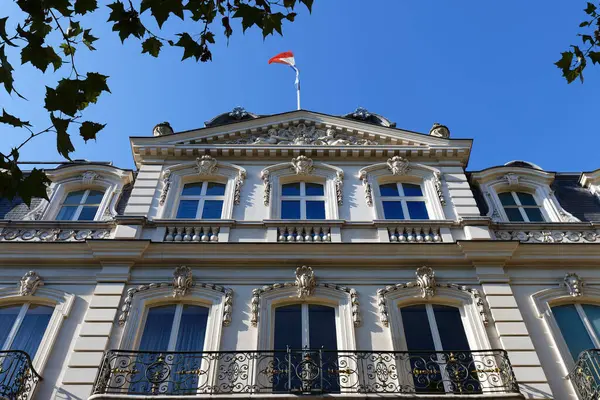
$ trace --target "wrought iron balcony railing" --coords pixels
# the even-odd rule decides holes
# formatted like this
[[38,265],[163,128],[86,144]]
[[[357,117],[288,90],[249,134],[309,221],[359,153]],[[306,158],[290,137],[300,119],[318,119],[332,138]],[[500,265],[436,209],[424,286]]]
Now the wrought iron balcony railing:
[[32,366],[31,360],[28,354],[19,350],[10,350],[8,351],[0,351],[0,398],[4,398],[12,400],[21,400],[30,399],[38,382],[42,379]]
[[106,352],[94,387],[94,394],[172,395],[227,394],[282,394],[389,393],[444,394],[478,395],[496,393],[518,393],[519,389],[506,352],[502,350],[429,352],[330,351],[326,350],[288,350],[277,351],[195,352],[150,352],[114,350]]
[[600,349],[590,349],[581,353],[571,373],[567,376],[571,381],[576,389],[581,400],[597,400],[600,396]]

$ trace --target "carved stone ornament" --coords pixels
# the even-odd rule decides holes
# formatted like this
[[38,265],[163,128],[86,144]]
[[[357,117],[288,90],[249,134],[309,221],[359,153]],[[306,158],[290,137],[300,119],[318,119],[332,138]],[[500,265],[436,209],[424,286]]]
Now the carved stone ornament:
[[362,182],[365,194],[365,199],[367,206],[371,207],[373,206],[373,202],[372,187],[369,181],[369,177],[367,173],[363,171],[360,172],[359,178]]
[[84,185],[88,185],[92,184],[95,180],[99,178],[99,175],[92,171],[87,171],[83,173],[81,177],[82,182]]
[[401,156],[395,156],[387,160],[387,164],[388,168],[392,173],[394,175],[404,175],[410,171],[409,161]]
[[497,222],[503,221],[502,220],[502,218],[496,207],[492,196],[490,192],[486,191],[485,190],[485,194],[488,200],[489,210],[490,210],[488,215],[491,217],[492,221]]
[[336,197],[338,205],[341,206],[343,203],[343,181],[344,175],[343,171],[339,171],[336,173],[336,177],[334,180],[336,192]]
[[425,299],[429,299],[435,295],[435,289],[436,283],[435,278],[435,274],[432,268],[424,266],[417,269],[416,273],[417,283],[421,290],[421,297]]
[[232,111],[229,114],[230,117],[237,120],[240,120],[248,115],[248,114],[244,107],[238,106],[236,107],[234,107]]
[[270,179],[270,175],[268,170],[265,170],[261,172],[261,178],[263,182],[264,189],[263,200],[265,206],[269,206],[270,200],[271,184]]
[[168,121],[167,123],[166,121],[156,125],[153,130],[153,136],[158,137],[156,136],[161,136],[172,135],[174,132],[171,126]]
[[293,171],[298,175],[307,175],[311,174],[314,168],[312,159],[302,155],[295,158],[293,158],[291,162]]
[[234,186],[234,204],[239,205],[241,200],[241,189],[244,183],[244,181],[246,177],[246,172],[241,170],[237,172],[239,173],[235,179]]
[[363,120],[367,120],[370,116],[371,118],[371,114],[366,108],[362,107],[357,107],[355,111],[352,113],[352,117]]
[[160,197],[159,202],[160,205],[164,205],[165,202],[171,185],[171,171],[168,169],[163,172],[162,176],[163,186],[162,188]]
[[511,173],[507,173],[503,178],[505,182],[506,182],[508,186],[517,186],[519,183],[519,177],[517,174]]
[[19,296],[30,296],[34,295],[39,286],[43,286],[43,281],[41,277],[34,271],[28,271],[21,279],[19,285]]
[[450,132],[447,126],[441,124],[436,122],[433,125],[429,132],[429,135],[436,137],[444,138],[446,139],[450,137]]
[[441,204],[446,206],[446,201],[443,193],[442,186],[441,177],[441,173],[435,170],[434,175],[434,184],[436,191],[437,194]]
[[575,273],[567,273],[564,278],[564,283],[571,297],[578,297],[582,295],[582,288],[584,284],[580,277]]
[[198,157],[195,161],[196,165],[195,169],[199,175],[210,175],[215,174],[218,170],[217,164],[217,160],[209,155],[203,155],[202,157]]
[[311,267],[307,266],[302,266],[297,268],[295,273],[296,275],[297,297],[301,299],[304,299],[313,295],[316,287],[316,281],[314,273]]
[[193,277],[192,272],[190,268],[186,266],[180,266],[175,269],[173,276],[173,297],[180,297],[185,296],[187,290],[193,286]]

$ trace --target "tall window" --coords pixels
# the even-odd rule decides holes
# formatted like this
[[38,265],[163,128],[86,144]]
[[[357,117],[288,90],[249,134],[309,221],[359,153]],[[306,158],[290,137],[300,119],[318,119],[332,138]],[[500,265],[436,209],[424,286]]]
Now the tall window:
[[[274,348],[276,351],[274,359],[275,369],[281,371],[273,378],[273,390],[279,392],[283,391],[302,392],[322,391],[329,392],[338,392],[340,389],[338,377],[333,371],[339,370],[337,358],[337,347],[335,309],[328,306],[309,304],[294,304],[275,308]],[[288,368],[288,362],[292,363],[292,368]],[[321,373],[324,378],[321,382]]]
[[[430,304],[420,304],[401,308],[401,315],[410,363],[410,370],[413,376],[414,387],[417,392],[473,392],[478,393],[482,390],[476,374],[471,371],[477,368],[472,357],[468,341],[458,308],[449,306]],[[426,379],[416,371],[432,371]],[[455,375],[456,371],[469,371],[466,375],[462,373]]]
[[520,192],[505,192],[497,194],[510,222],[543,222],[544,218],[541,211],[541,207],[536,202],[534,196],[528,193]]
[[222,218],[222,214],[226,185],[222,183],[204,181],[202,182],[189,183],[184,185],[180,199],[176,218],[209,219],[218,219]]
[[569,304],[552,307],[552,312],[570,352],[574,360],[577,360],[582,351],[595,348],[600,348],[600,307],[588,304]]
[[318,183],[304,182],[294,182],[296,183],[283,184],[281,188],[282,192],[281,201],[281,219],[325,219],[325,201],[324,186]]
[[88,190],[81,190],[68,193],[63,202],[59,212],[56,218],[58,220],[69,220],[90,221],[95,219],[99,207],[104,195],[104,192],[96,190],[86,189]]
[[388,183],[379,185],[380,197],[385,219],[429,219],[426,205],[426,201],[421,186],[417,184],[403,183]]
[[20,350],[25,352],[33,359],[38,349],[54,310],[53,307],[28,303],[23,304],[0,307],[0,344],[2,344],[2,350]]

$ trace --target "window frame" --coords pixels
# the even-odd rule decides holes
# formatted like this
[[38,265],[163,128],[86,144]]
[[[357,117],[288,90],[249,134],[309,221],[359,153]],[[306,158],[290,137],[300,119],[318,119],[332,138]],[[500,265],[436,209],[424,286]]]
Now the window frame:
[[[279,196],[280,206],[280,219],[286,219],[281,214],[283,210],[283,201],[300,201],[300,219],[293,219],[294,221],[299,220],[316,220],[307,218],[307,201],[323,201],[324,207],[325,217],[327,217],[327,207],[328,201],[325,184],[320,182],[303,180],[296,180],[298,181],[282,182],[280,186],[281,195]],[[297,196],[283,195],[283,186],[289,184],[293,184],[298,182],[300,185],[300,194]],[[310,183],[320,185],[323,189],[323,195],[317,196],[312,196],[306,195],[306,183]]]
[[[543,210],[543,206],[539,204],[535,194],[529,193],[528,191],[520,190],[507,190],[505,191],[501,191],[497,193],[498,198],[502,207],[502,209],[506,218],[508,222],[525,222],[542,223],[547,222],[545,214]],[[528,208],[535,208],[539,209],[542,216],[543,221],[530,221],[528,216],[525,210]],[[507,207],[513,209],[517,209],[520,213],[524,221],[511,221],[506,213],[505,208]],[[529,205],[523,205],[517,193],[527,194],[532,196],[536,204],[535,206]],[[515,202],[515,205],[503,205],[499,195],[504,193],[510,193],[512,197]]]
[[[378,195],[377,197],[382,219],[389,220],[395,220],[385,218],[385,212],[383,204],[385,201],[392,202],[400,202],[404,218],[401,220],[412,221],[429,221],[431,213],[429,202],[422,182],[413,182],[400,180],[396,180],[388,182],[385,180],[378,182]],[[428,214],[428,219],[411,219],[407,203],[410,201],[418,201],[424,203]],[[388,184],[395,184],[398,190],[399,196],[383,196],[381,193],[381,186]],[[404,193],[404,184],[410,184],[419,186],[422,194],[422,196],[406,196]]]
[[[198,205],[194,219],[198,220],[205,219],[213,220],[216,219],[223,219],[225,208],[225,204],[227,196],[227,182],[222,182],[212,179],[210,180],[202,180],[186,182],[181,185],[179,196],[177,197],[177,201],[175,209],[175,219],[191,219],[189,218],[177,218],[177,214],[182,200],[198,200]],[[221,208],[221,214],[219,218],[200,218],[204,210],[204,204],[206,200],[219,200],[223,202]],[[194,183],[202,183],[200,195],[183,195],[183,192],[185,185]],[[206,195],[209,183],[217,183],[225,186],[223,195]]]
[[[85,188],[73,190],[65,193],[59,206],[58,211],[55,218],[57,221],[80,221],[79,217],[84,207],[88,206],[95,206],[96,204],[86,204],[87,199],[92,191],[102,192],[102,198],[99,203],[97,203],[97,209],[93,219],[91,220],[81,220],[85,222],[94,221],[99,219],[102,215],[101,210],[101,206],[103,203],[106,196],[106,191],[101,189],[93,188]],[[64,204],[69,194],[80,191],[85,191],[80,201],[77,205],[73,204]],[[71,219],[58,220],[58,216],[63,208],[64,207],[76,207],[76,210]]]
[[[274,346],[275,330],[274,332],[276,312],[278,308],[297,304],[301,306],[302,349],[312,349],[310,346],[310,332],[309,309],[309,305],[319,305],[333,308],[335,312],[336,334],[337,337],[337,325],[340,317],[337,305],[329,303],[319,302],[292,302],[288,303],[274,304],[273,315],[273,327],[272,344],[271,348],[274,350],[283,350],[281,349],[275,349]],[[336,349],[324,349],[327,350],[338,350]]]
[[[14,322],[5,342],[4,342],[0,348],[0,350],[5,351],[9,351],[19,330],[28,311],[31,304],[42,306],[52,307],[45,304],[34,303],[30,302],[25,302],[20,305],[21,308]],[[8,307],[13,304],[4,304],[0,307]],[[33,359],[36,355],[28,355]],[[46,330],[48,327],[46,325]]]

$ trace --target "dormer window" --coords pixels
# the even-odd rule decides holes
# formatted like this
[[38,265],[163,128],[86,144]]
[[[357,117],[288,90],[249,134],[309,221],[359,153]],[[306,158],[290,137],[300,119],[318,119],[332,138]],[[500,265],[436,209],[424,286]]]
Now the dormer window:
[[96,190],[87,189],[85,190],[73,191],[67,194],[63,202],[56,218],[57,220],[66,221],[92,221],[96,219],[100,205],[104,196],[104,192]]
[[398,219],[402,220],[429,219],[426,203],[426,199],[423,194],[422,188],[419,184],[394,182],[379,185],[380,197],[382,207],[385,219]]
[[226,184],[217,182],[204,181],[185,184],[183,187],[176,216],[176,218],[203,219],[221,219],[225,197]]
[[324,185],[318,183],[306,182],[295,182],[293,183],[283,184],[281,188],[281,219],[326,219],[325,208],[325,194]]
[[544,220],[540,205],[538,205],[533,195],[525,192],[504,192],[498,193],[498,197],[502,205],[508,220],[512,222],[543,222]]

